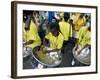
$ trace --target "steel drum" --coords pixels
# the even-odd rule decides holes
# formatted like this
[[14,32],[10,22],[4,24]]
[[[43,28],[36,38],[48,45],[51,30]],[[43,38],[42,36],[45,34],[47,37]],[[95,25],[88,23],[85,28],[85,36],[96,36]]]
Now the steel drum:
[[47,50],[54,50],[51,48],[45,47],[45,50],[43,49],[44,50],[34,51],[33,52],[32,56],[41,64],[43,65],[52,67],[57,66],[61,63],[62,59],[62,55],[60,50],[56,51],[49,52],[45,52],[46,49]]
[[90,65],[91,61],[91,53],[89,48],[84,48],[80,53],[79,55],[77,51],[78,50],[73,49],[73,54],[74,58],[78,60],[80,62],[87,65]]
[[32,54],[32,49],[28,47],[24,46],[23,49],[23,58],[25,58]]

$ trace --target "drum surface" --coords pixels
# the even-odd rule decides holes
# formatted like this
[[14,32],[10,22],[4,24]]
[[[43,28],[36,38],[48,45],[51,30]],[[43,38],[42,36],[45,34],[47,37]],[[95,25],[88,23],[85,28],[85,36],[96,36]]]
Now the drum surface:
[[[40,63],[47,66],[57,66],[61,63],[62,59],[61,51],[57,51],[49,52],[49,53],[42,50],[40,50],[37,52],[34,51],[33,53],[33,57]],[[53,50],[50,48],[46,48],[46,50]]]
[[83,49],[80,53],[79,55],[77,52],[78,51],[73,50],[73,54],[74,58],[78,60],[80,62],[87,65],[90,65],[91,61],[91,53],[89,48],[87,48]]

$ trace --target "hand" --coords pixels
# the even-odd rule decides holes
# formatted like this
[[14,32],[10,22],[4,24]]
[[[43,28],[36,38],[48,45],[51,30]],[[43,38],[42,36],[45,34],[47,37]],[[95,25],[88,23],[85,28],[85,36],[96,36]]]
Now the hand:
[[46,52],[46,48],[45,50],[44,46],[41,46],[39,50],[37,52],[45,54]]
[[78,52],[77,50],[77,55],[79,55],[81,51],[80,49]]
[[76,45],[73,49],[74,54],[79,55],[81,53],[82,49],[82,47],[81,49],[79,45]]
[[78,46],[75,46],[73,49],[74,53],[76,50],[77,52]]

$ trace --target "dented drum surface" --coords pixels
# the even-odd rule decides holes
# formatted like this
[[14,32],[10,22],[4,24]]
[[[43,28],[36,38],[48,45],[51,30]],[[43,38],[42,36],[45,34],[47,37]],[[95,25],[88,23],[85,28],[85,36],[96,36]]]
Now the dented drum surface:
[[[40,63],[46,66],[52,66],[50,67],[57,66],[61,63],[62,59],[61,51],[60,50],[58,51],[48,52],[50,53],[46,52],[45,52],[41,50],[37,52],[35,50],[32,55],[39,63]],[[54,50],[51,48],[46,48],[46,50]]]
[[91,52],[89,48],[84,48],[80,53],[79,55],[77,52],[78,51],[73,50],[73,54],[74,58],[78,60],[80,62],[87,65],[90,65],[91,61]]

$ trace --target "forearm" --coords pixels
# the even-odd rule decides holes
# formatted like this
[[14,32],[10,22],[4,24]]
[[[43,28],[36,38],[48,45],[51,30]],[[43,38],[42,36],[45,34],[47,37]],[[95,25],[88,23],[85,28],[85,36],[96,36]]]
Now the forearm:
[[43,45],[46,46],[49,44],[49,40],[48,39],[44,39],[43,41]]
[[86,48],[87,47],[91,47],[89,46],[91,45],[88,44],[84,45],[82,49]]
[[33,43],[35,41],[31,40],[30,40],[26,42],[25,41],[24,45],[29,45]]
[[59,51],[62,49],[54,49],[52,50],[46,50],[47,53]]
[[80,53],[84,48],[91,47],[89,46],[91,45],[87,44],[82,48],[80,49],[78,53],[80,54]]

